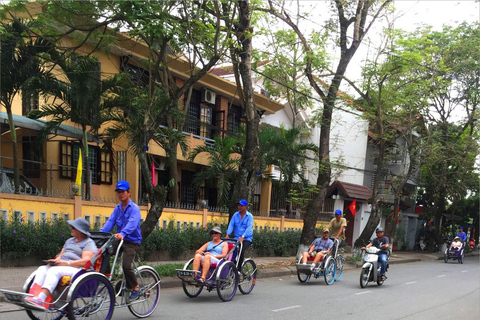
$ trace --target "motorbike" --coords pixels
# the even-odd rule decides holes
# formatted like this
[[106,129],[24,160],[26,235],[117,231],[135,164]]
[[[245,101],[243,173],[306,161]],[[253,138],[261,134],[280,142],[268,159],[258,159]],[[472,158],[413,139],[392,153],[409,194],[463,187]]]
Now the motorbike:
[[[362,260],[364,263],[362,267],[360,278],[360,287],[365,288],[369,282],[377,282],[378,287],[379,286],[383,285],[384,281],[380,275],[381,266],[378,261],[378,257],[377,253],[381,250],[375,247],[368,247],[362,251]],[[388,254],[387,257],[387,266],[386,271],[388,271],[389,264],[388,263]]]

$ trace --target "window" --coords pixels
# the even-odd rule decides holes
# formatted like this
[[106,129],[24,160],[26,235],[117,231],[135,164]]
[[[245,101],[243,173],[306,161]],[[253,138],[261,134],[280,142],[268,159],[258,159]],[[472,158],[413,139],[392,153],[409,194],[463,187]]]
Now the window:
[[0,212],[0,216],[4,221],[8,221],[8,210],[5,209],[1,209]]
[[[91,183],[96,184],[112,184],[112,158],[110,152],[105,152],[96,146],[88,146],[88,161],[92,179]],[[75,144],[64,142],[60,142],[60,163],[62,166],[60,170],[60,174],[62,178],[67,178],[73,181],[76,177],[76,170],[78,163],[80,144]],[[84,158],[83,162],[84,174],[86,166]]]
[[35,93],[28,93],[22,94],[22,113],[23,117],[28,115],[30,111],[39,109],[39,96],[38,92],[33,92]]
[[240,125],[241,124],[242,108],[239,106],[234,105],[230,105],[228,110],[227,125],[227,134],[231,134],[235,133],[237,129]]
[[190,223],[190,228],[194,228],[195,224],[192,220]]
[[188,221],[184,221],[183,224],[183,228],[184,230],[188,228]]
[[143,86],[147,86],[149,82],[149,72],[144,69],[133,65],[129,63],[128,62],[130,58],[131,57],[126,56],[122,56],[124,57],[121,57],[121,71],[125,72],[129,74],[130,74],[132,81],[137,83],[139,85]]
[[45,212],[39,212],[39,222],[46,222],[47,220],[47,213]]
[[106,223],[108,221],[109,217],[107,216],[105,216],[104,219],[104,223]]
[[27,211],[27,222],[30,223],[35,223],[35,212],[33,211]]
[[162,228],[165,230],[167,230],[168,226],[168,221],[164,219],[163,221],[162,219]]
[[196,222],[196,228],[199,229],[200,229],[200,222]]
[[70,214],[68,213],[63,213],[63,215],[62,216],[65,221],[70,219]]
[[88,224],[91,224],[91,220],[90,215],[84,215],[84,219],[88,222],[90,223]]
[[58,213],[56,212],[52,212],[51,215],[51,220],[53,221],[57,221],[58,219]]
[[13,221],[23,222],[22,221],[22,211],[20,210],[14,210],[13,213]]
[[215,133],[215,131],[213,127],[213,111],[212,107],[202,105],[201,107],[200,116],[200,136],[208,138],[213,138]]
[[99,229],[101,228],[101,216],[97,215],[95,215],[94,229],[98,230]]
[[24,169],[23,173],[26,177],[33,178],[40,178],[40,156],[38,151],[35,147],[36,143],[36,137],[32,136],[23,136],[22,139],[23,163],[23,169]]
[[181,228],[181,221],[177,221],[177,230],[180,230]]

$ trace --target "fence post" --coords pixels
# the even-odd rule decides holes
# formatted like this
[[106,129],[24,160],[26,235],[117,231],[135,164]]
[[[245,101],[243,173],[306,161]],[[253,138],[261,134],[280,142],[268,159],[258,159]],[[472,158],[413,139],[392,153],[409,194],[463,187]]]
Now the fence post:
[[280,232],[283,232],[284,230],[285,220],[285,216],[283,215],[281,215],[280,226]]
[[82,196],[80,195],[75,195],[74,198],[74,219],[75,219],[82,216]]
[[203,211],[202,214],[202,227],[206,228],[207,227],[208,217],[208,208],[205,207],[201,210]]

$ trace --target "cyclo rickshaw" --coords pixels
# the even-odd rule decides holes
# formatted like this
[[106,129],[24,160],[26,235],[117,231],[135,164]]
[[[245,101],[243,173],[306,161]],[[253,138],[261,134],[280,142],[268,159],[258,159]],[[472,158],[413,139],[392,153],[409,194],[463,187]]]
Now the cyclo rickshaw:
[[[160,278],[157,272],[151,266],[141,266],[137,267],[134,261],[134,267],[140,289],[140,296],[130,302],[130,293],[127,289],[125,279],[121,267],[121,248],[123,244],[123,239],[119,242],[111,268],[110,259],[114,251],[115,238],[112,234],[103,232],[91,232],[91,237],[99,248],[97,252],[86,265],[72,277],[67,276],[62,278],[52,294],[53,300],[49,305],[48,309],[25,302],[25,298],[31,296],[28,292],[33,283],[36,271],[31,274],[25,282],[22,292],[6,290],[0,290],[5,297],[6,301],[21,306],[25,308],[28,315],[32,320],[57,320],[66,315],[70,320],[81,319],[112,319],[114,308],[127,307],[134,316],[141,318],[147,317],[155,311],[160,298]],[[88,270],[93,265],[93,271]]]
[[[326,256],[322,258],[318,264],[312,270],[310,264],[302,264],[302,257],[300,257],[296,265],[298,278],[301,283],[308,281],[312,275],[316,279],[323,276],[327,285],[331,284],[335,281],[339,280],[343,274],[344,260],[343,256],[339,252],[339,240],[335,238],[329,238],[333,241],[333,245],[330,251]],[[307,261],[313,262],[314,257],[308,257]]]
[[447,247],[445,250],[444,259],[445,263],[447,263],[449,259],[456,260],[460,263],[463,264],[464,260],[465,242],[462,242],[462,246],[459,248],[452,248],[450,247],[450,243],[448,243]]
[[185,293],[188,297],[193,298],[197,297],[205,287],[209,292],[216,289],[218,295],[221,300],[226,302],[231,300],[236,295],[237,286],[242,294],[249,294],[253,289],[256,283],[256,274],[257,270],[255,262],[249,258],[245,259],[242,265],[241,274],[239,271],[237,258],[242,248],[242,242],[229,238],[222,238],[228,245],[228,252],[226,257],[221,259],[216,265],[212,263],[208,272],[204,284],[197,280],[202,271],[201,266],[199,271],[192,270],[194,258],[185,263],[184,268],[176,270],[177,276],[182,282],[182,286]]

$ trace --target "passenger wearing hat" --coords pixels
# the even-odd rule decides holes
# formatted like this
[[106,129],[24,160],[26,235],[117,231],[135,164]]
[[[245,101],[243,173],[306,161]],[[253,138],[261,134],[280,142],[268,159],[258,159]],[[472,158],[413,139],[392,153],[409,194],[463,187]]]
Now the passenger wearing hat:
[[237,266],[239,271],[241,270],[244,259],[244,255],[245,251],[249,248],[253,239],[253,215],[247,211],[248,203],[245,199],[241,199],[237,204],[238,211],[233,215],[229,223],[226,233],[226,238],[229,238],[234,232],[234,238],[242,243],[242,250],[237,261]]
[[228,246],[226,242],[221,239],[222,232],[220,228],[217,226],[210,230],[210,234],[214,240],[206,243],[196,251],[194,259],[193,264],[192,270],[200,270],[200,266],[203,262],[202,268],[202,272],[201,276],[196,280],[200,283],[204,285],[207,274],[212,263],[217,263],[228,254]]
[[122,267],[125,274],[126,286],[131,292],[130,299],[136,299],[139,295],[139,287],[134,270],[132,265],[135,255],[139,251],[142,239],[141,231],[140,227],[141,215],[138,205],[133,202],[130,197],[130,186],[127,181],[121,180],[116,185],[115,191],[120,202],[114,209],[110,217],[100,231],[105,232],[110,232],[116,224],[117,231],[114,235],[118,241],[124,240],[122,247],[123,255]]
[[458,236],[456,236],[450,246],[451,249],[454,250],[459,250],[462,246],[462,242],[460,237]]
[[67,220],[71,227],[71,238],[67,239],[60,253],[53,259],[46,260],[47,265],[39,267],[36,271],[34,281],[29,292],[34,296],[25,298],[26,302],[37,307],[49,308],[52,301],[51,293],[53,292],[59,281],[64,276],[74,276],[79,270],[85,266],[97,251],[95,243],[90,237],[89,229],[91,224],[83,218],[80,217],[74,220]]
[[457,237],[459,237],[462,242],[466,242],[467,238],[467,236],[463,229],[463,227],[460,227],[460,229],[458,233],[457,232]]
[[321,258],[328,254],[331,249],[333,245],[333,241],[329,237],[329,231],[327,228],[323,230],[322,237],[316,238],[310,247],[308,251],[302,253],[302,263],[305,265],[309,256],[314,258],[311,268],[312,271],[319,262],[320,262]]
[[342,211],[338,209],[336,210],[335,211],[335,216],[330,222],[328,226],[331,236],[337,239],[339,239],[339,242],[344,241],[345,239],[344,231],[347,225],[347,223],[346,219],[342,217]]
[[377,253],[378,257],[378,261],[380,261],[381,267],[380,275],[381,275],[383,281],[387,279],[385,275],[387,262],[387,256],[389,252],[389,241],[388,237],[384,236],[384,232],[383,228],[379,227],[376,230],[376,232],[377,238],[373,239],[366,247],[367,248],[373,246],[380,249],[381,250]]

